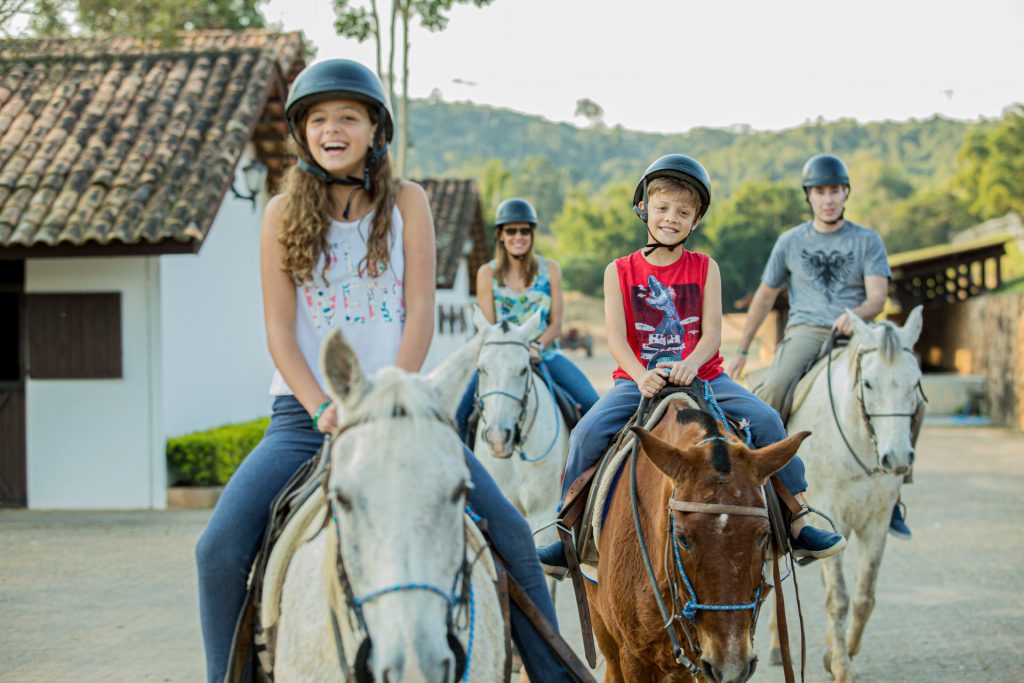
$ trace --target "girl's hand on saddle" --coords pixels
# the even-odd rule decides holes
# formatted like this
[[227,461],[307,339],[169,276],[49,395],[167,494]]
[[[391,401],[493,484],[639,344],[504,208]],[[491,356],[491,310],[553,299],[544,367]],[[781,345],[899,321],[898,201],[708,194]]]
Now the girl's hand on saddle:
[[648,398],[654,398],[666,386],[669,373],[665,368],[658,367],[647,371],[637,380],[638,387],[643,397]]
[[683,360],[674,362],[666,361],[658,364],[658,367],[665,367],[669,369],[668,379],[672,384],[680,386],[687,386],[696,378],[699,368],[692,363],[688,358]]
[[338,414],[337,405],[333,403],[322,412],[316,423],[316,427],[318,431],[324,434],[332,433],[338,428]]
[[544,347],[538,342],[534,341],[529,344],[528,347],[531,362],[535,364],[540,362],[541,358],[541,353]]

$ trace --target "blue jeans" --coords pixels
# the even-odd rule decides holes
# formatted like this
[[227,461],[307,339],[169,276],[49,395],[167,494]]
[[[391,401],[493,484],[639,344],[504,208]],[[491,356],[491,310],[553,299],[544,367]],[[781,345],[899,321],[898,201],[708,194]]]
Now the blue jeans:
[[[614,437],[636,411],[642,396],[636,383],[629,379],[617,379],[613,387],[580,422],[570,435],[569,454],[562,486],[562,498],[579,475],[598,461]],[[723,373],[710,382],[717,401],[724,411],[732,417],[749,420],[752,441],[755,448],[766,446],[786,438],[785,428],[777,412]],[[775,475],[794,494],[804,492],[808,486],[804,476],[804,465],[797,455]]]
[[[221,683],[226,671],[235,624],[245,598],[247,576],[268,520],[270,503],[294,472],[319,450],[324,436],[314,429],[310,417],[293,396],[280,396],[274,399],[271,421],[262,441],[243,462],[228,483],[196,547],[201,625],[206,657],[208,682]],[[531,531],[522,517],[500,492],[493,480],[467,448],[465,454],[474,486],[468,500],[476,512],[488,521],[490,535],[507,563],[511,574],[551,623],[557,627],[555,612],[535,551]],[[572,681],[570,676],[525,616],[514,605],[511,617],[513,636],[532,681]]]
[[[599,401],[599,396],[584,374],[576,366],[573,362],[560,353],[555,353],[543,360],[554,382],[567,392],[581,407],[581,412],[585,415]],[[460,435],[464,441],[468,430],[468,423],[473,406],[473,400],[477,390],[478,382],[478,372],[473,372],[456,412],[456,423]]]

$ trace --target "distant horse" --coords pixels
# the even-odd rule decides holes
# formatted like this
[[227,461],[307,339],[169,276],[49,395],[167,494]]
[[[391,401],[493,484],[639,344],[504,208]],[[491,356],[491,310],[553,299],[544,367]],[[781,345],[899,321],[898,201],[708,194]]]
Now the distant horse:
[[533,530],[554,518],[560,498],[560,480],[568,448],[568,428],[552,394],[549,376],[543,378],[533,371],[528,345],[540,322],[540,312],[535,313],[521,326],[506,321],[491,325],[477,309],[473,316],[478,329],[484,331],[484,342],[477,361],[479,380],[476,400],[480,413],[474,448],[477,458],[491,474],[504,494],[523,515]]
[[470,479],[461,444],[448,416],[473,365],[480,339],[461,350],[427,377],[390,367],[380,370],[371,378],[364,377],[354,351],[336,331],[324,342],[321,363],[330,396],[341,406],[342,422],[332,442],[325,494],[320,494],[320,510],[305,516],[307,542],[297,545],[284,572],[283,588],[268,581],[263,596],[261,623],[270,635],[274,678],[279,681],[423,681],[451,683],[460,679],[468,659],[469,681],[492,683],[501,679],[504,668],[504,623],[494,583],[493,566],[475,527],[466,524],[465,511]]
[[826,667],[837,681],[848,683],[855,680],[850,659],[859,651],[864,628],[875,604],[875,590],[892,510],[899,497],[901,484],[914,461],[912,421],[923,417],[920,367],[912,351],[922,329],[922,307],[915,307],[902,328],[888,321],[869,325],[847,310],[854,325],[850,345],[831,354],[798,386],[787,428],[814,432],[802,454],[814,504],[830,513],[839,532],[850,538],[853,531],[858,543],[856,583],[851,622],[846,626],[849,600],[839,555],[822,561],[822,573],[826,589]]
[[[651,432],[634,426],[640,444],[627,467],[635,466],[629,477],[638,495],[635,505],[625,472],[613,493],[599,541],[599,583],[586,585],[595,636],[606,661],[606,683],[649,683],[653,681],[694,681],[700,676],[717,683],[742,683],[752,677],[756,663],[752,639],[758,610],[770,587],[763,573],[772,548],[767,507],[761,490],[768,477],[791,460],[807,433],[801,433],[767,447],[753,451],[728,433],[710,414],[691,408],[669,408]],[[652,573],[665,610],[671,614],[667,625],[649,577]],[[647,559],[642,555],[638,525],[647,548]]]

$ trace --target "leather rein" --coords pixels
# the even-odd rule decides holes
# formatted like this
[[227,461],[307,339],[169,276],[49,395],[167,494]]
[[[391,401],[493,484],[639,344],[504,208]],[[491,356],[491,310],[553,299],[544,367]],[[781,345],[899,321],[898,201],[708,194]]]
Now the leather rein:
[[[869,469],[857,454],[847,438],[837,411],[832,381],[832,354],[838,335],[834,330],[826,342],[823,352],[827,359],[827,385],[831,411],[835,424],[848,451],[868,478],[885,470],[880,466],[881,458],[879,454],[876,435],[872,418],[889,417],[906,417],[912,420],[916,415],[922,401],[927,402],[920,379],[916,385],[920,399],[911,413],[868,413],[864,396],[864,383],[861,376],[861,366],[862,358],[865,354],[879,351],[878,347],[866,348],[859,348],[857,352],[854,380],[858,386],[858,408],[872,443],[875,457],[875,466]],[[902,347],[904,352],[913,354],[912,350]]]

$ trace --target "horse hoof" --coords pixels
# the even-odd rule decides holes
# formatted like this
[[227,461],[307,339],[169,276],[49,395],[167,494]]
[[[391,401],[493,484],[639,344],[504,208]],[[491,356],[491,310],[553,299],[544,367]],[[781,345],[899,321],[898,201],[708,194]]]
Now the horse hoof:
[[780,648],[772,648],[770,651],[769,661],[771,665],[776,666],[781,666],[783,662],[782,656]]

